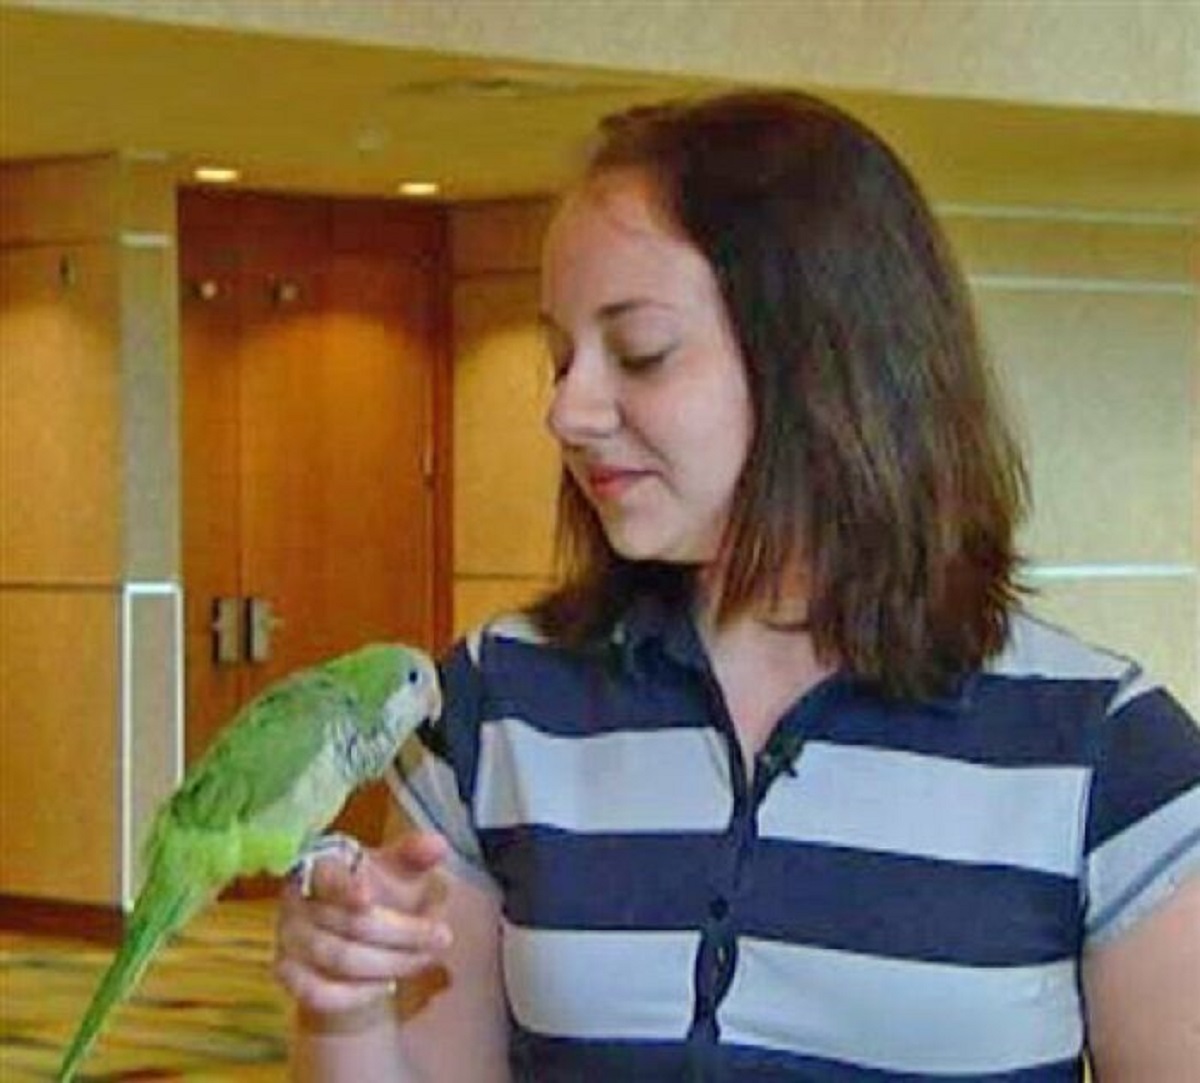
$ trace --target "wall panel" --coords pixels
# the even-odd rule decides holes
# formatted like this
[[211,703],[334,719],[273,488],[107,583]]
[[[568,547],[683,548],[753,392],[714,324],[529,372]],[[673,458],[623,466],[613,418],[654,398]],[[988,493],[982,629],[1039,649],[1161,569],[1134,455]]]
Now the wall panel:
[[[454,568],[456,577],[470,576],[476,584],[455,596],[476,597],[481,578],[547,577],[552,561],[553,519],[558,470],[556,452],[542,422],[550,388],[544,350],[536,324],[538,279],[532,272],[504,272],[458,278],[454,292],[455,394]],[[456,609],[455,627],[462,624]]]
[[451,251],[454,273],[458,277],[507,272],[536,273],[539,264],[542,238],[554,208],[554,201],[550,199],[487,202],[461,205],[454,209]]
[[542,423],[550,389],[546,355],[537,325],[539,283],[538,266],[542,236],[552,209],[551,200],[494,202],[459,206],[452,211],[450,232],[453,276],[454,420],[454,557],[453,630],[459,635],[496,614],[525,605],[547,589],[551,581],[555,505],[558,474],[557,452]]
[[0,821],[0,894],[111,904],[118,896],[119,809],[119,661],[118,642],[119,594],[109,589],[73,590],[0,587],[0,794],[2,798]]
[[123,565],[125,577],[136,580],[177,581],[181,574],[180,529],[179,337],[174,232],[122,238],[120,305],[121,335],[121,445],[120,466],[123,506]]
[[177,731],[179,638],[175,622],[151,620],[132,598],[147,593],[178,593],[178,470],[173,182],[162,162],[111,155],[7,164],[0,168],[0,599],[3,610],[3,679],[0,683],[3,748],[0,794],[4,872],[0,893],[113,906],[128,900],[132,838],[143,833],[153,804],[177,778],[171,757],[163,753]]
[[183,763],[181,639],[182,595],[173,584],[127,585],[123,593],[121,622],[122,730],[120,763],[122,792],[122,851],[130,855],[122,870],[124,897],[139,884],[142,872],[140,857],[159,804],[168,797],[181,777]]
[[1022,217],[1005,208],[980,208],[980,214],[951,213],[947,223],[973,281],[985,335],[1021,430],[1031,470],[1034,509],[1020,539],[1037,593],[1030,607],[1090,640],[1135,657],[1200,716],[1200,476],[1200,379],[1195,258],[1198,235],[1192,222],[1137,215],[1109,216],[1032,211]]
[[1195,239],[1186,219],[1155,215],[1091,215],[1061,211],[980,206],[941,209],[944,226],[961,258],[975,275],[1017,275],[1027,279],[1051,277],[1126,281],[1134,288],[1151,284],[1179,286],[1188,282],[1196,256]]
[[0,502],[0,581],[110,583],[121,575],[119,377],[117,354],[117,257],[111,244],[51,245],[3,249],[0,253]]
[[118,228],[120,208],[119,179],[112,156],[91,156],[0,164],[0,243],[6,246],[50,242],[70,244],[91,240],[110,240]]
[[512,612],[534,601],[550,587],[552,582],[549,576],[511,577],[491,575],[477,578],[460,576],[456,578],[454,588],[454,635],[461,636],[498,614]]
[[980,303],[985,329],[1024,431],[1032,473],[1035,507],[1023,544],[1034,560],[1051,562],[1138,561],[1178,562],[1192,560],[1191,518],[1192,482],[1187,468],[1193,436],[1194,320],[1191,298],[1149,294],[1016,290],[982,290]]

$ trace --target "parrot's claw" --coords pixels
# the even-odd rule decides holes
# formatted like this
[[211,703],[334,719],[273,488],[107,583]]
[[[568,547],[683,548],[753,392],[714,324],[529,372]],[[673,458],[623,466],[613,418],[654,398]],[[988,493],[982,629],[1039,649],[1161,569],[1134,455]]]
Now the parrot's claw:
[[323,858],[336,857],[348,865],[352,872],[358,868],[363,856],[362,846],[354,837],[342,833],[332,833],[315,837],[306,843],[288,871],[288,875],[294,879],[303,898],[312,898],[313,877],[316,866]]

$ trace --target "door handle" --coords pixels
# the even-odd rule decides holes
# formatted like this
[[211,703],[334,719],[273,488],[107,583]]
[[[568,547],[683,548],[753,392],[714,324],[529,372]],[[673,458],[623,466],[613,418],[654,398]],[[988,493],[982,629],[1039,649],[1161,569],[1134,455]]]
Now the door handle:
[[230,597],[217,597],[212,600],[210,629],[212,634],[212,655],[214,663],[218,665],[237,665],[242,659],[242,607],[240,598]]
[[270,660],[275,630],[283,625],[284,621],[274,613],[272,605],[268,599],[257,597],[246,598],[247,648],[247,660],[253,663],[262,663]]

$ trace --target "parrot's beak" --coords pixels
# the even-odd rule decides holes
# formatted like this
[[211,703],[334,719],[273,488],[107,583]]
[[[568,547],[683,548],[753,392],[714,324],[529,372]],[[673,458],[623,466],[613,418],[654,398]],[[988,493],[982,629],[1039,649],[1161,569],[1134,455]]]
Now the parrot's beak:
[[441,716],[443,708],[443,699],[440,685],[435,676],[432,681],[432,690],[430,700],[430,712],[427,720],[430,722],[436,722]]

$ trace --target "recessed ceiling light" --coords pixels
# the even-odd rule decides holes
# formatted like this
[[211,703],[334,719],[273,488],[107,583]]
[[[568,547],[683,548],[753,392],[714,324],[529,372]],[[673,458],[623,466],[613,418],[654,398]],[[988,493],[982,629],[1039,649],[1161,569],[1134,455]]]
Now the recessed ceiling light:
[[397,190],[401,195],[417,197],[426,197],[436,195],[440,189],[438,183],[429,181],[407,181],[399,184]]
[[202,166],[194,170],[193,175],[196,180],[204,183],[223,184],[233,183],[240,179],[240,172],[236,169],[226,167]]

